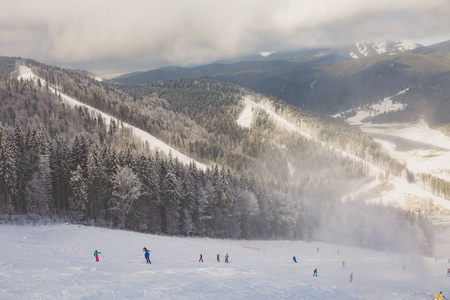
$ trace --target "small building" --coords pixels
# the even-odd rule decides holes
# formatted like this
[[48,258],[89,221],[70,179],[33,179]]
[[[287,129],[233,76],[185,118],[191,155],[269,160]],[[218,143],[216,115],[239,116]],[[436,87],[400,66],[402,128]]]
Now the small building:
[[408,194],[406,195],[405,196],[406,208],[409,210],[414,211],[420,213],[430,213],[433,209],[433,203],[431,199],[432,198],[425,199],[427,198],[423,198],[413,195]]

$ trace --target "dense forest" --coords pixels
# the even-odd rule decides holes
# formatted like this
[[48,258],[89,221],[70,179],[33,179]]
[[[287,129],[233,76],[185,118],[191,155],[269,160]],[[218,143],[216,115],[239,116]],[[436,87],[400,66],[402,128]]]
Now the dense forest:
[[[348,183],[366,176],[364,164],[343,157],[329,147],[301,135],[278,128],[262,110],[255,110],[255,125],[250,129],[238,127],[235,121],[241,109],[239,98],[250,91],[231,85],[213,81],[185,79],[133,87],[96,81],[87,72],[66,70],[18,59],[1,58],[0,105],[1,120],[0,135],[0,210],[4,219],[15,214],[60,218],[72,221],[164,234],[191,235],[227,238],[283,238],[329,240],[339,239],[348,244],[381,249],[399,250],[399,244],[383,237],[384,233],[377,228],[390,224],[425,252],[430,253],[431,245],[428,223],[422,217],[385,207],[361,204],[352,206],[339,200]],[[344,145],[346,150],[362,156],[394,173],[401,172],[403,167],[382,154],[372,140],[339,121],[290,108],[280,101],[274,109],[287,118],[309,130],[311,134],[333,145]],[[169,154],[151,151],[118,123],[107,127],[101,118],[80,107],[72,108],[64,104],[59,95],[50,92],[46,84],[113,115],[123,122],[128,122],[144,129],[182,151],[212,166],[204,172],[193,165],[183,165]],[[18,63],[31,63],[47,84],[18,80],[14,72]],[[376,214],[386,215],[385,219],[372,218]],[[359,222],[351,221],[354,214],[358,215]]]

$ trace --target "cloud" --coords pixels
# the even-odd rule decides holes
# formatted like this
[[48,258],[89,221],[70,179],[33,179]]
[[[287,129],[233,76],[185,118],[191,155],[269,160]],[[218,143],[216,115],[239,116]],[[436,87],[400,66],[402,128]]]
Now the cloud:
[[44,0],[39,1],[5,0],[0,13],[0,55],[30,57],[50,63],[66,66],[102,70],[110,72],[130,71],[134,69],[146,69],[167,65],[185,65],[198,64],[245,54],[276,50],[280,51],[304,47],[332,46],[348,44],[357,41],[416,39],[448,35],[450,26],[450,3],[446,0],[383,0],[371,1],[349,0],[334,1],[330,0],[303,1],[285,0],[149,0],[124,1],[118,0],[82,0],[66,1]]

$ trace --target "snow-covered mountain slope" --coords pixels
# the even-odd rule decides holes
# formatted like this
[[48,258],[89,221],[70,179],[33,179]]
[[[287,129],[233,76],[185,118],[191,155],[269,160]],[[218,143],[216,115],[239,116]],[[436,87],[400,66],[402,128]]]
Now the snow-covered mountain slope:
[[[446,180],[450,180],[450,138],[438,131],[432,129],[423,121],[416,124],[407,124],[403,123],[395,124],[381,124],[361,123],[363,119],[371,115],[381,114],[385,112],[404,109],[405,105],[401,103],[395,103],[391,100],[395,96],[386,98],[382,101],[364,109],[360,108],[356,110],[356,115],[347,119],[348,124],[360,127],[365,132],[374,138],[385,150],[392,157],[406,164],[407,168],[415,174],[422,173],[428,173]],[[450,214],[450,201],[433,195],[425,189],[425,187],[417,181],[414,183],[409,183],[403,178],[391,178],[392,189],[377,197],[374,201],[378,201],[382,197],[384,202],[400,206],[405,206],[405,195],[413,195],[423,199],[432,199],[434,204],[448,211],[447,214]],[[397,94],[404,93],[406,89]]]
[[[199,169],[205,170],[209,167],[200,162],[196,161],[173,148],[150,134],[136,127],[124,122],[121,122],[125,128],[131,128],[134,136],[138,138],[144,143],[148,143],[151,150],[158,150],[165,153],[167,155],[170,153],[180,161],[185,164],[195,163]],[[64,94],[52,87],[49,87],[50,91],[59,95],[63,101],[71,106],[79,106],[87,108],[91,113],[100,114],[108,128],[109,125],[112,119],[116,120],[117,124],[117,119],[97,109],[83,103],[69,96]],[[38,77],[44,87],[46,84],[45,80],[32,73],[31,68],[24,66],[19,66],[19,79],[21,78],[31,80],[37,84]]]
[[248,96],[244,98],[244,108],[237,120],[237,123],[241,126],[247,128],[251,126],[253,118],[253,109],[263,109],[272,119],[278,126],[286,130],[297,132],[309,140],[313,140],[320,143],[324,146],[327,146],[339,153],[344,157],[347,157],[355,161],[365,163],[368,175],[376,176],[379,173],[384,175],[385,171],[371,163],[360,158],[341,149],[328,145],[324,142],[312,136],[304,126],[294,124],[287,120],[282,116],[279,115],[269,102],[263,99],[259,99],[257,103],[252,97]]
[[367,57],[375,55],[386,54],[392,55],[404,52],[413,50],[421,46],[408,40],[402,40],[395,42],[385,42],[381,41],[377,42],[358,42],[353,46],[349,48],[349,55],[355,59],[363,57]]
[[[206,238],[189,238],[157,236],[132,232],[74,225],[25,226],[9,225],[0,225],[2,244],[0,248],[0,299],[232,299],[417,299],[432,299],[432,295],[440,291],[450,296],[450,278],[446,277],[447,257],[437,260],[433,257],[421,257],[405,254],[386,253],[322,243],[312,243],[296,241],[260,241],[218,240]],[[144,263],[143,247],[148,247],[152,264]],[[100,261],[96,263],[93,255],[94,249],[101,252]],[[227,252],[230,256],[228,264],[224,263],[224,257]],[[318,277],[311,276],[315,267],[318,271]],[[221,254],[220,263],[216,261],[217,252]],[[204,263],[197,261],[202,253]],[[292,261],[293,254],[297,257],[298,263]],[[348,280],[353,272],[353,283]],[[341,266],[345,260],[345,269]]]
[[[408,195],[413,195],[422,199],[432,199],[434,205],[440,207],[440,213],[442,213],[442,209],[450,214],[450,201],[433,195],[418,183],[409,183],[405,176],[401,177],[397,177],[392,175],[387,179],[378,177],[379,173],[385,175],[385,171],[369,162],[364,160],[341,149],[337,149],[330,146],[337,152],[344,156],[359,162],[363,162],[367,168],[367,174],[374,180],[370,180],[351,193],[343,196],[342,200],[353,199],[363,196],[366,201],[379,202],[397,207],[406,207],[406,199]],[[316,139],[308,133],[306,129],[290,122],[275,112],[270,103],[261,99],[257,103],[252,97],[244,97],[245,106],[236,122],[241,126],[246,127],[251,127],[253,116],[253,109],[257,108],[263,109],[271,116],[274,123],[284,129],[297,132],[308,138],[322,143],[322,145],[327,146],[324,142]],[[426,130],[425,126],[418,124],[419,127],[407,126],[401,131],[397,133],[399,136],[415,138],[417,142],[424,140],[426,136],[437,145],[450,148],[450,137],[446,143],[443,135],[436,131]],[[347,120],[350,124],[360,126],[363,118],[369,115],[369,111],[372,113],[380,113],[391,110],[403,109],[403,105],[398,103],[393,103],[390,98],[386,98],[382,103],[375,104],[366,110],[359,110],[356,116]],[[417,172],[420,170],[413,167],[413,161],[417,167],[420,160],[416,155],[416,151],[405,152],[395,152],[393,147],[379,139],[375,139],[384,146],[391,156],[407,164],[410,169]],[[446,163],[443,165],[448,165],[450,160],[445,160],[450,153],[437,159],[438,156],[427,158],[422,167],[427,166],[428,171],[434,168],[435,164]],[[376,193],[369,196],[368,191],[377,189],[381,182],[387,181],[390,187],[389,190]],[[362,130],[370,134],[369,125],[363,125]],[[378,126],[382,133],[386,131],[386,125]],[[436,162],[430,164],[435,158]],[[398,93],[403,93],[407,90],[404,90]],[[421,130],[422,134],[418,135]],[[448,168],[450,171],[450,164]]]

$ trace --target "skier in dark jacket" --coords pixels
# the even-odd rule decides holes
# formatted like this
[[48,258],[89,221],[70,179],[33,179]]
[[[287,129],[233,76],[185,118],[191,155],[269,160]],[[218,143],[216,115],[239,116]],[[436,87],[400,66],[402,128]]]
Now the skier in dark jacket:
[[228,263],[228,259],[229,257],[228,252],[225,256],[225,263]]
[[313,276],[317,277],[318,275],[318,273],[317,268],[315,269],[314,270]]
[[217,262],[220,262],[220,256],[218,252],[217,257]]

